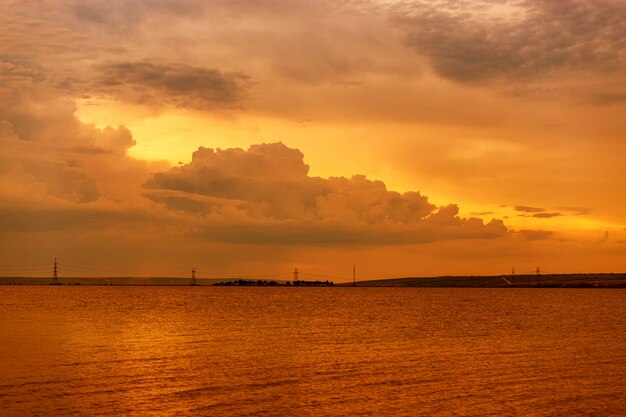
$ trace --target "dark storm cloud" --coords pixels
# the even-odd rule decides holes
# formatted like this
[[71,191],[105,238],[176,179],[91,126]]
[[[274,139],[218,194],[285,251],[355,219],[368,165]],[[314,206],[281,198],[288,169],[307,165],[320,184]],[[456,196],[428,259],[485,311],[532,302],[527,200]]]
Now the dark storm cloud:
[[203,219],[196,233],[209,240],[223,240],[231,242],[322,244],[392,244],[417,243],[459,238],[491,238],[503,236],[507,229],[498,219],[485,224],[478,218],[461,218],[455,205],[436,207],[418,192],[400,193],[389,191],[381,181],[372,181],[363,176],[322,178],[309,176],[302,152],[279,143],[253,145],[249,150],[235,149],[217,150],[202,148],[195,152],[191,163],[155,175],[146,184],[146,196],[171,210],[193,213]]
[[[626,70],[626,3],[622,1],[606,0],[585,1],[577,0],[535,0],[506,2],[493,0],[484,2],[411,2],[410,6],[398,7],[396,20],[408,31],[407,43],[429,59],[434,70],[443,77],[465,83],[478,83],[493,80],[526,81],[561,72],[591,71],[607,74],[620,74]],[[508,6],[506,13],[501,10]]]
[[155,105],[167,104],[177,106],[203,109],[218,107],[233,107],[239,105],[244,97],[248,78],[240,73],[223,72],[217,69],[191,66],[180,64],[168,64],[144,62],[113,62],[95,66],[98,73],[94,86],[95,90],[105,95],[109,95],[121,100],[142,104]]

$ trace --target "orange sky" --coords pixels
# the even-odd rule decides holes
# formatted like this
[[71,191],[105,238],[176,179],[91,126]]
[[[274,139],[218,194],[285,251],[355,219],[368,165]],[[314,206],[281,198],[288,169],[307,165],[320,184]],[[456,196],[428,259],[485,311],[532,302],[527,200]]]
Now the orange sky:
[[286,274],[294,268],[337,280],[350,279],[352,264],[357,264],[361,279],[376,277],[508,273],[514,264],[521,274],[539,266],[546,272],[624,272],[626,268],[626,141],[626,28],[626,4],[610,0],[420,1],[252,1],[8,1],[0,22],[0,275],[21,272],[45,276],[51,259],[58,257],[66,275],[187,275],[193,264],[202,276]]

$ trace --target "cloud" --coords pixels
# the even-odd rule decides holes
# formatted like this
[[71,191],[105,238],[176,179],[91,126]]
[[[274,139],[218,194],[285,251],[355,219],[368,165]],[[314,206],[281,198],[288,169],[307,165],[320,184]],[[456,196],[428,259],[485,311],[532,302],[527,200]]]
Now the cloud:
[[174,106],[202,109],[209,109],[217,107],[233,107],[239,105],[244,98],[248,77],[240,73],[226,73],[214,68],[195,67],[182,64],[167,64],[142,61],[143,62],[114,62],[96,65],[97,75],[92,88],[99,93],[137,104],[160,105],[166,104]]
[[131,224],[139,223],[144,225],[143,232],[147,231],[145,226],[159,220],[144,210],[98,205],[48,205],[43,207],[29,206],[15,206],[7,207],[4,201],[0,206],[0,226],[2,233],[15,232],[19,233],[64,232],[78,233],[82,234],[95,231],[100,233],[115,228],[125,229]]
[[[403,244],[455,239],[485,239],[505,236],[507,229],[501,221],[493,220],[486,224],[480,219],[459,217],[456,205],[437,207],[418,192],[400,193],[389,191],[381,181],[372,181],[363,176],[322,178],[310,176],[302,153],[281,143],[253,145],[247,150],[238,149],[216,150],[201,147],[193,154],[192,163],[150,175],[148,163],[129,158],[126,151],[135,144],[131,132],[123,126],[99,129],[76,119],[73,87],[59,88],[57,79],[47,73],[41,78],[34,65],[16,60],[0,76],[0,85],[10,92],[11,99],[0,103],[1,136],[0,179],[2,208],[6,222],[13,224],[4,232],[93,229],[99,227],[134,225],[144,212],[146,221],[141,227],[176,225],[179,232],[214,242],[293,244]],[[98,80],[90,85],[122,100],[193,107],[232,105],[241,101],[243,76],[200,67],[133,61],[113,61],[95,66]]]
[[590,213],[591,213],[591,209],[583,207],[558,207],[558,210],[565,211],[569,213],[567,214],[574,215],[586,215]]
[[89,24],[104,26],[111,30],[121,30],[128,31],[137,27],[137,22],[154,17],[155,14],[168,17],[193,17],[202,12],[205,7],[204,2],[198,1],[188,1],[182,2],[174,0],[152,0],[144,2],[138,2],[127,0],[120,0],[113,2],[95,0],[88,3],[78,2],[72,2],[68,3],[68,10],[80,21]]
[[[16,135],[10,122],[0,121],[0,185],[0,213],[2,217],[3,233],[66,232],[79,234],[131,229],[159,234],[167,231],[208,242],[248,244],[309,245],[386,245],[424,243],[443,240],[496,238],[506,236],[507,229],[499,219],[485,224],[481,219],[459,217],[457,205],[437,207],[418,192],[400,193],[389,191],[381,181],[372,181],[363,176],[322,178],[310,176],[302,153],[281,143],[253,145],[248,150],[236,149],[216,150],[199,147],[189,164],[150,174],[146,163],[129,158],[125,153],[133,138],[125,127],[98,129],[82,124],[64,116],[56,125],[66,127],[60,134],[41,139],[37,136],[22,139]],[[82,135],[64,140],[66,134],[77,132]]]
[[462,83],[481,83],[499,80],[518,82],[531,81],[556,74],[590,71],[610,75],[620,75],[626,68],[626,51],[623,41],[626,36],[626,6],[624,2],[608,0],[587,1],[571,0],[554,1],[550,0],[526,0],[511,2],[492,0],[483,2],[414,1],[395,8],[396,20],[407,32],[407,43],[419,53],[427,57],[433,68],[440,76]]
[[527,213],[540,213],[545,211],[545,209],[541,208],[532,207],[528,206],[515,206],[513,210]]
[[[126,149],[134,143],[130,133],[125,127],[97,129],[91,126],[70,123],[64,132],[58,131],[60,142],[53,141],[55,137],[36,137],[22,140],[12,130],[12,125],[7,121],[0,121],[0,182],[11,185],[11,189],[18,187],[35,195],[41,194],[63,200],[79,203],[86,203],[95,201],[102,197],[111,198],[115,192],[105,197],[102,193],[103,187],[112,190],[125,188],[116,186],[111,183],[124,175],[147,175],[146,164],[124,156]],[[134,182],[132,178],[127,178],[126,184]],[[80,134],[76,137],[67,137],[74,134]]]
[[527,240],[535,241],[533,240],[545,240],[550,238],[555,234],[551,231],[541,230],[520,230],[515,232]]
[[588,98],[590,102],[599,105],[607,105],[621,104],[626,102],[626,92],[622,93],[623,92],[598,92],[596,93],[590,94]]
[[148,163],[131,158],[126,155],[127,150],[135,144],[131,132],[123,126],[99,128],[81,122],[75,115],[75,104],[69,100],[45,77],[28,63],[13,60],[0,62],[0,86],[6,93],[0,101],[0,208],[3,226],[2,233],[65,230],[85,231],[88,227],[106,227],[134,222],[140,217],[155,218],[154,214],[139,193],[140,185],[148,179],[150,171]]
[[[141,230],[166,230],[173,227],[180,233],[206,241],[250,244],[333,245],[379,245],[406,244],[459,239],[488,239],[506,236],[507,229],[499,219],[485,223],[476,217],[462,218],[456,205],[437,207],[418,192],[399,193],[388,190],[383,182],[370,180],[363,176],[322,178],[310,176],[302,152],[279,143],[253,145],[248,150],[238,149],[215,150],[201,147],[193,155],[189,164],[150,174],[148,163],[129,158],[126,151],[135,144],[131,132],[123,126],[99,129],[81,122],[74,115],[75,105],[52,83],[27,79],[27,88],[22,88],[12,73],[1,79],[13,95],[12,100],[0,103],[0,182],[3,186],[0,196],[5,223],[13,225],[4,229],[5,233],[44,231],[85,231],[111,228],[137,227]],[[135,94],[134,88],[156,95],[159,90],[168,101],[195,94],[198,101],[213,99],[202,96],[213,85],[195,81],[195,75],[207,76],[201,79],[221,80],[218,74],[183,66],[161,68],[145,63],[138,65],[132,63],[107,68],[112,91],[119,88],[116,94]],[[188,72],[188,78],[170,73],[178,68]]]
[[[515,206],[513,210],[524,213],[522,214],[518,214],[518,217],[545,218],[551,218],[564,216],[569,215],[585,215],[589,213],[590,209],[579,207],[560,207],[558,212],[553,211],[551,212],[545,210],[547,209],[528,206]],[[562,213],[561,211],[565,212],[567,213]]]
[[537,218],[551,218],[563,216],[561,213],[555,212],[543,212],[541,213],[536,213],[532,215],[532,217]]
[[[623,40],[621,2],[494,1],[490,2],[420,1],[403,18],[387,20],[388,12],[403,9],[388,2],[305,2],[293,0],[245,1],[108,0],[39,2],[8,0],[0,19],[0,233],[12,233],[4,258],[70,247],[88,257],[103,257],[97,248],[106,245],[128,255],[128,263],[183,262],[212,255],[218,264],[226,258],[215,254],[228,247],[235,265],[254,254],[261,264],[270,256],[290,263],[306,252],[312,264],[332,253],[341,263],[363,248],[390,256],[367,259],[384,269],[403,264],[445,271],[452,264],[442,246],[453,246],[480,270],[502,255],[503,245],[517,258],[527,248],[558,245],[556,238],[538,245],[510,232],[500,223],[461,217],[455,205],[436,207],[422,193],[392,193],[383,183],[360,176],[344,178],[312,178],[298,150],[278,147],[251,150],[198,152],[197,161],[179,171],[128,157],[134,136],[118,123],[136,124],[141,146],[134,155],[157,155],[167,147],[173,123],[181,123],[181,149],[197,141],[201,131],[194,118],[176,118],[190,112],[162,109],[175,117],[152,118],[154,108],[136,108],[126,103],[210,110],[246,107],[229,118],[207,114],[206,124],[211,126],[206,146],[259,142],[276,133],[303,147],[315,143],[319,149],[309,156],[319,172],[375,172],[465,201],[533,201],[550,211],[523,214],[560,213],[566,217],[586,212],[557,208],[593,200],[595,218],[608,224],[624,223],[620,190],[623,167],[621,104],[623,100],[623,45],[612,40],[609,32]],[[575,106],[557,96],[558,103],[538,103],[494,94],[468,85],[539,89],[548,85],[559,90],[580,89],[585,99],[605,107]],[[343,158],[355,151],[350,142],[359,137],[359,152],[344,165],[316,162],[325,157]],[[75,116],[77,99],[83,118],[114,126],[101,129],[80,122]],[[528,237],[549,237],[548,231],[530,231]],[[328,250],[304,248],[307,243],[330,246]],[[315,120],[292,129],[292,120]],[[108,230],[118,228],[120,239],[111,239]],[[53,232],[53,240],[32,234]],[[435,242],[400,248],[390,245]],[[336,252],[333,245],[356,245]],[[439,78],[423,70],[428,63]],[[148,248],[136,243],[145,235]],[[277,249],[272,243],[290,243]]]
[[252,145],[248,150],[236,149],[217,150],[202,148],[195,152],[189,164],[156,174],[145,184],[146,196],[172,210],[201,215],[204,223],[200,224],[197,234],[209,239],[245,242],[320,244],[369,244],[416,243],[450,239],[475,238],[491,238],[504,236],[506,228],[500,220],[493,220],[486,224],[478,218],[461,218],[455,205],[436,207],[418,192],[399,193],[388,190],[383,182],[369,180],[364,176],[320,178],[310,176],[301,152],[279,143]]

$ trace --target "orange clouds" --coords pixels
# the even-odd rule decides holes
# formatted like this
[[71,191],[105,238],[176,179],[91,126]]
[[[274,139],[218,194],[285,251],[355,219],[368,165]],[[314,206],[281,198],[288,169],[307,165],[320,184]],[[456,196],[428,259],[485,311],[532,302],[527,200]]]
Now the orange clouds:
[[362,176],[347,178],[328,178],[310,177],[301,153],[280,143],[253,145],[247,152],[240,149],[216,150],[201,148],[195,153],[190,164],[157,174],[145,184],[149,191],[145,195],[173,210],[180,210],[202,216],[207,222],[201,234],[210,239],[223,239],[236,242],[320,244],[400,244],[464,238],[491,238],[503,236],[507,231],[501,221],[493,221],[486,225],[477,218],[465,219],[458,217],[456,205],[437,208],[418,192],[399,193],[388,191],[382,182],[369,180]]
[[[87,230],[103,230],[119,221],[151,217],[148,213],[137,205],[136,189],[148,175],[146,164],[126,157],[125,150],[132,142],[130,134],[125,128],[97,130],[83,125],[82,137],[73,137],[57,142],[51,142],[50,138],[37,138],[21,139],[16,135],[0,138],[0,210],[2,214],[3,232],[42,232],[51,230],[64,231],[71,230],[81,233]],[[73,134],[71,125],[64,134]],[[5,127],[8,122],[1,122]]]
[[138,104],[161,106],[165,104],[181,107],[204,109],[225,106],[229,107],[237,105],[243,99],[246,77],[238,73],[223,73],[219,70],[183,65],[172,65],[158,64],[151,62],[111,62],[96,66],[98,73],[92,90],[108,96]]
[[[4,232],[83,231],[97,232],[131,225],[158,235],[158,230],[177,230],[178,234],[213,242],[226,242],[242,244],[359,245],[425,243],[439,240],[495,238],[505,236],[507,229],[500,220],[493,220],[487,224],[476,218],[461,218],[455,205],[436,207],[418,192],[399,193],[388,190],[383,182],[369,180],[364,176],[322,178],[309,176],[302,152],[281,143],[253,145],[246,151],[239,149],[214,150],[201,147],[194,154],[189,164],[150,174],[148,164],[126,156],[126,150],[135,143],[129,130],[123,127],[98,129],[80,122],[74,117],[72,108],[53,95],[48,98],[50,89],[33,84],[31,91],[20,92],[16,107],[4,107],[3,115],[18,122],[15,126],[9,119],[1,122],[0,182],[4,184],[4,194],[0,203],[5,224]],[[37,106],[36,97],[44,98],[55,108],[49,112]],[[168,84],[169,77],[165,75],[148,83]]]
[[[313,264],[333,251],[334,263],[363,250],[379,264],[400,263],[447,267],[451,259],[477,272],[490,262],[509,264],[518,256],[554,259],[555,268],[568,260],[586,257],[585,266],[603,265],[616,270],[626,266],[622,260],[625,222],[623,184],[626,177],[624,22],[626,7],[617,1],[473,1],[347,2],[279,0],[271,1],[58,1],[48,2],[7,1],[0,20],[0,234],[8,252],[29,252],[28,236],[52,233],[51,253],[70,241],[74,250],[86,257],[93,246],[112,248],[118,243],[147,265],[157,253],[163,263],[212,252],[211,262],[236,262],[241,251],[262,265],[261,255],[281,264],[300,257]],[[138,235],[150,240],[137,244]],[[168,163],[140,159],[168,159]]]
[[626,58],[623,53],[624,48],[626,8],[622,3],[608,0],[583,1],[569,0],[555,2],[548,0],[529,0],[517,2],[486,1],[455,5],[448,2],[409,2],[403,11],[409,15],[397,18],[409,31],[408,43],[419,53],[427,56],[436,72],[445,77],[462,82],[482,82],[504,80],[511,82],[528,82],[552,75],[560,75],[580,71],[600,72],[608,76],[622,76],[626,67]]

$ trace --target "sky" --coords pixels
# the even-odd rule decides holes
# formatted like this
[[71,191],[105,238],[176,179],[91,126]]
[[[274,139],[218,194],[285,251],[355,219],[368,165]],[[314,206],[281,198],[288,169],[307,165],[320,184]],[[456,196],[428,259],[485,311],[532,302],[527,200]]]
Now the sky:
[[60,276],[188,276],[193,265],[199,277],[264,276],[286,279],[295,267],[310,277],[328,277],[337,282],[351,280],[353,264],[360,280],[387,277],[492,274],[530,273],[622,272],[626,271],[626,4],[620,0],[436,0],[432,1],[152,0],[0,0],[0,234],[0,274],[50,276],[53,258],[59,258]]

